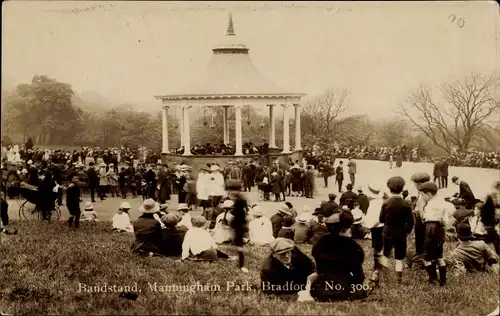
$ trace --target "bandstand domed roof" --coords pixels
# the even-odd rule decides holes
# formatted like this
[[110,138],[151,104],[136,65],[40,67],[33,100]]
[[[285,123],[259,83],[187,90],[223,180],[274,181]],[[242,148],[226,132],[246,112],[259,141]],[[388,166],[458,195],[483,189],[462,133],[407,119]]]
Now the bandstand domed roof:
[[198,78],[189,85],[176,93],[163,96],[157,96],[158,99],[171,100],[176,100],[196,98],[226,98],[243,97],[247,98],[260,97],[300,97],[306,94],[298,93],[292,93],[273,83],[263,76],[254,65],[248,53],[249,49],[239,41],[234,31],[232,16],[229,14],[229,23],[223,43],[212,49],[213,53],[212,57],[208,65]]

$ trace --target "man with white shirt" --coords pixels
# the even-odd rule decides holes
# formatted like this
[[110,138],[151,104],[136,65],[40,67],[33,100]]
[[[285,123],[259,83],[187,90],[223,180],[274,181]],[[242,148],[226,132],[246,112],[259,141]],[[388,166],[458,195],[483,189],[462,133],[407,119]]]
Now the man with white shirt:
[[224,177],[220,171],[220,167],[215,164],[210,167],[211,172],[210,177],[210,194],[209,194],[211,202],[211,207],[216,207],[219,203],[223,196],[226,194],[225,187]]
[[428,181],[420,186],[420,191],[422,196],[422,200],[426,203],[423,213],[423,219],[426,229],[424,247],[424,265],[428,273],[430,283],[434,283],[437,281],[436,264],[437,263],[439,271],[439,282],[440,286],[444,286],[446,283],[446,264],[443,257],[443,247],[445,239],[445,226],[448,221],[448,206],[444,203],[449,203],[441,199],[436,198],[438,188],[435,183]]
[[181,260],[185,260],[192,256],[199,260],[216,260],[218,257],[217,246],[214,240],[208,231],[204,228],[207,221],[203,216],[199,215],[192,218],[192,227],[186,232],[182,246],[182,253]]
[[371,241],[374,261],[373,273],[371,277],[371,281],[377,283],[379,280],[380,268],[381,270],[380,257],[382,256],[383,244],[383,230],[384,224],[379,221],[380,214],[384,201],[382,197],[381,190],[373,185],[369,185],[368,188],[369,194],[373,199],[369,202],[369,206],[366,214],[364,218],[364,226],[368,229],[370,229],[372,243]]
[[257,205],[252,208],[251,214],[254,218],[249,224],[249,238],[251,243],[258,245],[264,245],[268,244],[274,240],[272,226],[271,222],[269,218],[262,216],[264,215],[260,207]]

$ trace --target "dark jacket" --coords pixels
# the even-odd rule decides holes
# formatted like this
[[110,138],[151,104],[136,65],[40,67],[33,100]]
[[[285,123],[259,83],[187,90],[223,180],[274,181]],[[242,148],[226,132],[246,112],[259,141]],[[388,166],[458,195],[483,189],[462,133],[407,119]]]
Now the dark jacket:
[[153,214],[142,214],[134,224],[135,242],[132,246],[132,251],[136,252],[140,250],[148,252],[161,253],[162,247],[161,240],[162,242],[162,231],[161,226],[159,222],[153,218]]
[[360,208],[362,212],[366,215],[369,205],[369,201],[367,196],[363,193],[359,193],[357,196],[357,200],[360,204]]
[[96,170],[95,171],[94,167],[90,167],[87,171],[88,181],[88,185],[91,189],[92,188],[98,187],[99,183],[99,177]]
[[443,161],[441,164],[441,176],[446,177],[450,176],[449,175],[449,165],[447,161]]
[[[307,277],[314,272],[314,266],[312,260],[303,253],[296,247],[292,250],[291,269],[286,268],[282,263],[270,255],[266,258],[262,266],[260,274],[261,282],[261,289],[264,294],[279,295],[295,294],[299,291],[305,288],[307,281]],[[287,283],[289,287],[293,283],[297,286],[287,289],[284,288]],[[273,290],[270,285],[275,285]],[[298,284],[301,289],[296,289]],[[278,286],[282,287],[279,290]]]
[[433,175],[433,176],[437,177],[441,177],[442,175],[442,166],[441,162],[437,162],[434,164]]
[[[363,268],[364,254],[363,250],[355,241],[350,238],[336,235],[330,233],[320,238],[316,244],[312,247],[312,255],[315,260],[318,278],[311,286],[311,296],[321,302],[354,299],[366,296],[364,291],[357,291],[356,285],[364,283],[364,273]],[[337,291],[331,289],[327,285],[331,286],[335,289],[335,284],[340,284],[342,289]]]
[[401,197],[391,196],[382,206],[382,207],[379,219],[380,223],[384,223],[384,228],[383,232],[384,236],[395,239],[404,238],[412,231],[414,224],[414,218],[412,212],[411,205]]
[[277,213],[272,216],[271,216],[270,220],[272,224],[273,232],[273,237],[277,237],[280,230],[282,226],[282,224],[284,217],[281,213]]
[[465,200],[467,210],[468,209],[474,209],[475,203],[476,205],[476,200],[474,195],[469,185],[465,181],[461,181],[459,185],[459,197]]
[[187,229],[172,227],[174,228],[167,228],[162,231],[162,249],[161,253],[166,256],[175,257],[180,257],[182,254],[182,245]]
[[340,206],[347,205],[351,211],[354,207],[354,202],[358,201],[357,200],[357,194],[351,191],[347,191],[341,195],[339,202],[340,202]]

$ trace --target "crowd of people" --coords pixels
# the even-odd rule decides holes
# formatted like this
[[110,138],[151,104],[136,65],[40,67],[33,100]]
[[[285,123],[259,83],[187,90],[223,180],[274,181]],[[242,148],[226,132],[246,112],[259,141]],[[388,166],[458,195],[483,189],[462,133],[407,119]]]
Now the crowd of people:
[[424,161],[428,162],[442,159],[446,159],[450,166],[461,166],[500,169],[500,152],[487,152],[472,150],[465,153],[454,150],[450,155],[442,157],[434,157],[422,156],[418,148],[409,149],[404,145],[395,148],[387,147],[376,148],[371,146],[359,146],[355,147],[343,146],[322,146],[315,145],[313,146],[304,148],[304,154],[308,162],[316,167],[321,161],[328,160],[334,161],[339,158],[344,159],[350,157],[356,159],[375,160],[388,161],[392,165],[393,161],[396,167],[400,167],[404,161],[411,161],[415,162]]
[[[230,144],[223,144],[225,143],[215,144],[208,143],[202,146],[198,144],[191,147],[191,154],[196,155],[235,155],[236,149]],[[267,154],[269,151],[269,144],[265,143],[259,146],[252,143],[253,142],[248,142],[242,144],[242,151],[244,155],[250,155]],[[184,154],[184,146],[182,146],[174,151],[177,154]]]

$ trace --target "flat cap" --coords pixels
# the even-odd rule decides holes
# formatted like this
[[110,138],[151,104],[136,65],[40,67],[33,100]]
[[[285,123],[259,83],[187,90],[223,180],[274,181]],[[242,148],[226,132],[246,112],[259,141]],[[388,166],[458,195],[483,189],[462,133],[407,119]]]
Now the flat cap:
[[166,224],[173,226],[174,226],[180,221],[179,217],[175,214],[174,213],[171,213],[164,215],[161,220]]
[[332,193],[328,194],[329,201],[330,200],[335,200],[337,196],[336,194]]
[[405,181],[402,177],[398,176],[394,176],[394,177],[389,178],[387,182],[387,186],[390,190],[395,191],[402,191],[405,185]]
[[274,253],[281,253],[289,251],[293,249],[294,247],[294,243],[292,240],[285,238],[278,237],[270,243],[270,248],[273,254]]
[[425,192],[437,193],[438,189],[437,185],[435,183],[428,181],[419,186],[419,190]]
[[326,218],[322,221],[326,224],[334,224],[338,225],[342,228],[347,228],[352,226],[354,222],[354,219],[351,213],[352,212],[344,211],[340,213],[336,213]]
[[453,176],[452,178],[452,182],[454,182],[460,178],[456,176]]
[[411,181],[418,183],[423,183],[429,181],[430,181],[431,178],[429,174],[424,172],[416,172],[418,173],[414,173],[411,177]]
[[196,215],[198,216],[193,216],[191,220],[193,226],[198,227],[200,228],[204,226],[207,221],[205,217],[200,215]]
[[292,214],[289,207],[285,204],[284,203],[280,203],[277,207],[277,211],[280,213],[287,215],[292,215]]

